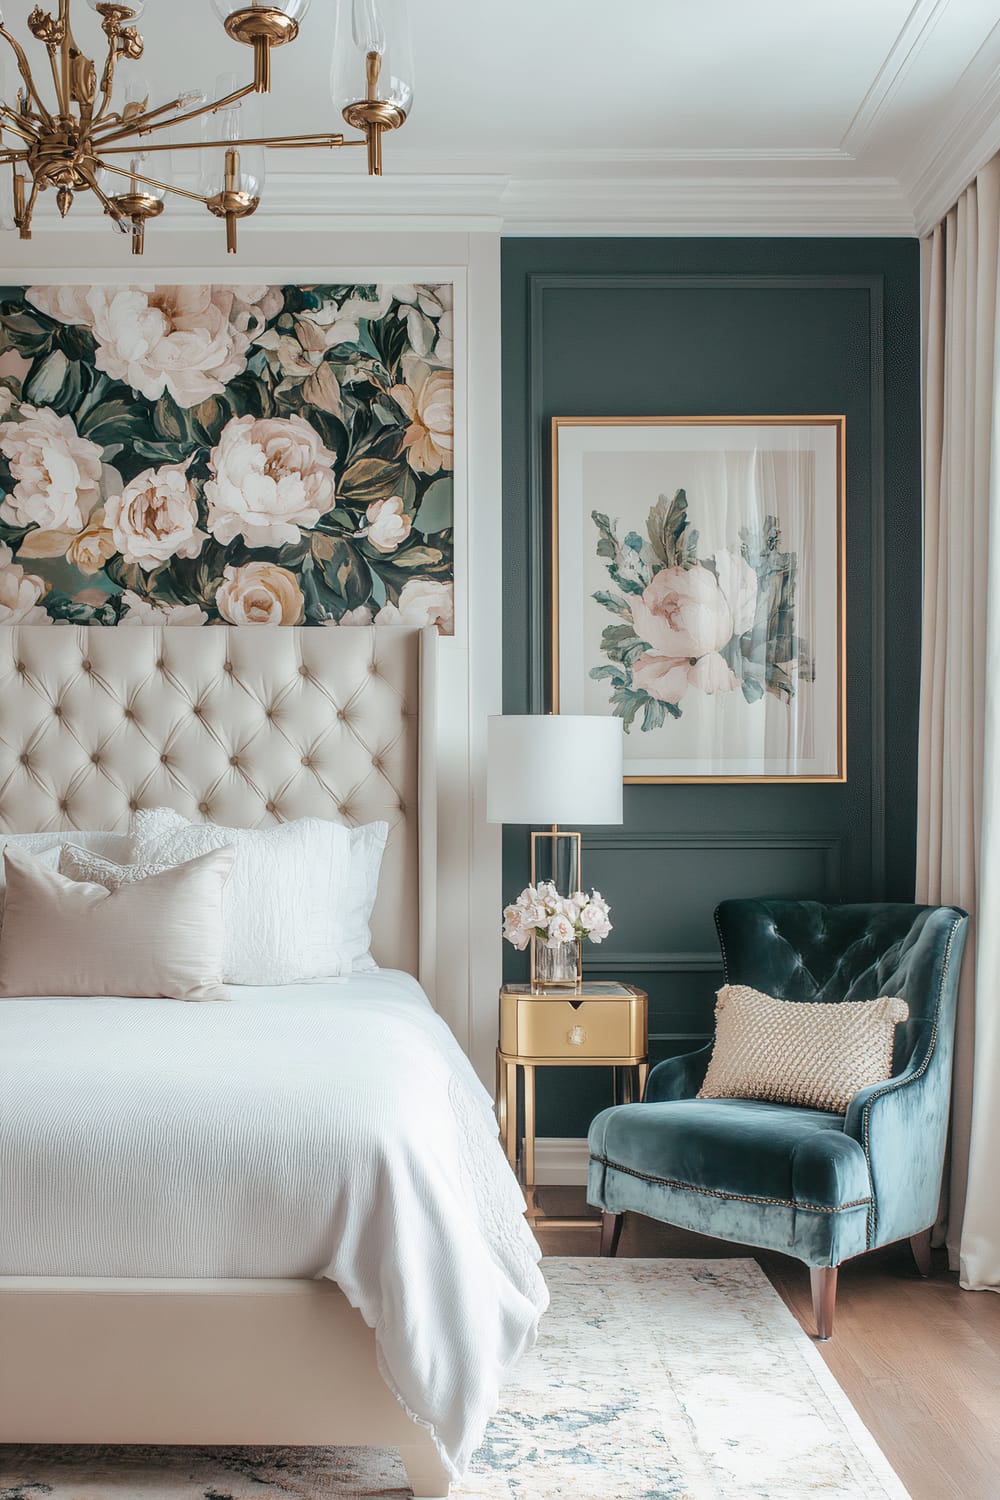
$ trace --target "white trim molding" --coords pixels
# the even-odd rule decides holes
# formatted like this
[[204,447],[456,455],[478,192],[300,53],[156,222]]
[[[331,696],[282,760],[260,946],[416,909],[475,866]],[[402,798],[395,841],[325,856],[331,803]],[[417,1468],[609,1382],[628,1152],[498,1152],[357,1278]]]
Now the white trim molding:
[[912,209],[918,234],[925,235],[944,217],[973,178],[1000,149],[1000,21],[963,74],[946,115],[919,138],[900,175],[904,194]]
[[868,235],[911,236],[916,232],[912,213],[895,179],[809,176],[727,176],[667,177],[648,178],[519,180],[511,183],[502,201],[505,235],[746,235],[765,236]]
[[951,4],[951,0],[917,0],[914,5],[842,138],[841,148],[853,158],[860,156],[867,148],[878,125],[884,118],[893,99],[901,87],[909,71],[930,39],[935,28]]
[[589,1165],[589,1152],[586,1138],[541,1137],[536,1139],[535,1149],[536,1155],[535,1175],[537,1185],[586,1185]]

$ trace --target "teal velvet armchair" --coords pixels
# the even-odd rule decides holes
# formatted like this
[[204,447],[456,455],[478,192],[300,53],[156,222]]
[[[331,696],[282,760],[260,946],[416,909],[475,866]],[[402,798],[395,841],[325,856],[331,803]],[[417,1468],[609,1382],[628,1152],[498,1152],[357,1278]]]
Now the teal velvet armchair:
[[831,905],[787,900],[724,901],[715,914],[726,979],[790,1002],[842,1002],[898,994],[908,1002],[909,1018],[896,1029],[893,1078],[858,1092],[843,1115],[761,1101],[695,1098],[707,1070],[711,1047],[664,1061],[650,1072],[643,1103],[607,1108],[591,1124],[588,1201],[603,1211],[602,1254],[615,1254],[624,1212],[632,1211],[699,1233],[793,1255],[810,1266],[814,1314],[820,1339],[832,1334],[838,1266],[845,1260],[894,1241],[910,1239],[920,1273],[930,1272],[930,1228],[936,1219],[948,1123],[954,1022],[959,972],[968,918],[959,908],[895,904]]

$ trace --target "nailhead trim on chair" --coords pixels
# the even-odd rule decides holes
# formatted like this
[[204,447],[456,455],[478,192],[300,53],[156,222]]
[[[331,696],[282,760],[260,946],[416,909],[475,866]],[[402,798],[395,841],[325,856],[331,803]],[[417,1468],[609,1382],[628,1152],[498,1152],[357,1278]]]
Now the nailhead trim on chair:
[[784,1200],[771,1197],[746,1195],[710,1189],[636,1170],[604,1157],[591,1157],[605,1166],[642,1180],[653,1182],[680,1190],[727,1200],[766,1205],[784,1206],[799,1210],[823,1213],[835,1213],[866,1206],[872,1201],[870,1197],[835,1206],[816,1205],[796,1200]]

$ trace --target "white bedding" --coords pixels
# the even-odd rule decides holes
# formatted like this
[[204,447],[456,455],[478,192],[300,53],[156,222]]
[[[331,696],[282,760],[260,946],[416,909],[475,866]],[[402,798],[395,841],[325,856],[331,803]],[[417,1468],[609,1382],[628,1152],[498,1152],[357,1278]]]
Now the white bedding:
[[460,1477],[495,1407],[503,1375],[532,1342],[547,1298],[519,1189],[500,1148],[489,1098],[448,1030],[410,975],[385,970],[327,983],[233,990],[234,1001],[213,1005],[162,1000],[45,998],[0,1001],[0,1276],[239,1278],[333,1278],[376,1332],[383,1375],[410,1415],[429,1426],[453,1477]]

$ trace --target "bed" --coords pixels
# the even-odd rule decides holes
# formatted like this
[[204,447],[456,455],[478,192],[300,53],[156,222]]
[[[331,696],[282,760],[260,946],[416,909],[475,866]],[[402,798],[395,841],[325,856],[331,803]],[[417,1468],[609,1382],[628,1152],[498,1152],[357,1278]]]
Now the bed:
[[[393,1446],[399,1449],[415,1496],[444,1496],[463,1467],[505,1369],[532,1340],[545,1297],[519,1191],[504,1163],[486,1093],[423,993],[434,991],[434,634],[397,629],[11,628],[0,629],[0,834],[92,828],[126,830],[137,807],[171,806],[187,818],[250,828],[307,816],[391,824],[372,929],[379,972],[281,989],[238,989],[230,1005],[60,998],[0,1001],[0,1048],[6,1043],[6,1097],[0,1099],[1,1194],[18,1207],[0,1231],[0,1442]],[[127,1128],[108,1146],[125,1093],[161,1149],[145,1159]],[[213,1207],[211,1165],[252,1162],[236,1198]],[[279,1059],[281,1078],[295,1077],[295,1102],[267,1115]],[[51,1136],[42,1183],[33,1141]],[[76,1140],[94,1143],[77,1156],[58,1136]],[[178,1079],[192,1095],[183,1111],[176,1102]],[[269,1151],[280,1167],[257,1170]]]

